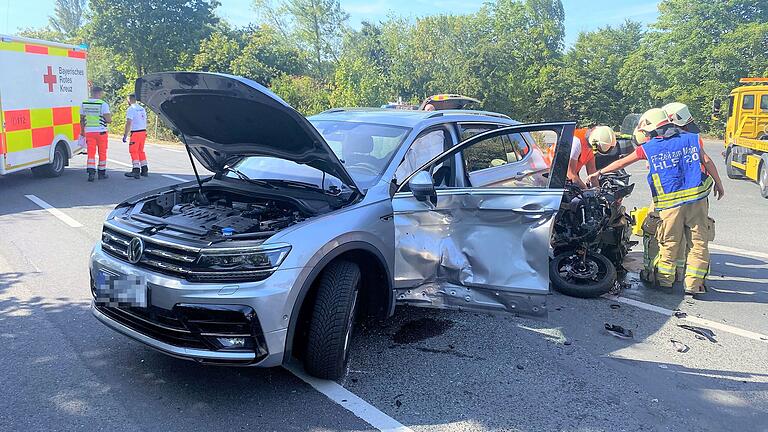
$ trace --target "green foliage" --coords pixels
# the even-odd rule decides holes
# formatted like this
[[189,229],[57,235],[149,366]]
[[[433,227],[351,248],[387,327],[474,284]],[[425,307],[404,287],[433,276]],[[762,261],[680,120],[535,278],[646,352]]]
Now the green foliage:
[[85,16],[87,0],[55,0],[54,14],[49,17],[49,25],[52,30],[61,34],[68,38],[72,38],[76,37],[79,31],[85,22]]
[[180,59],[192,64],[192,56],[196,53],[201,41],[208,37],[217,21],[213,11],[219,5],[217,0],[135,0],[127,4],[110,0],[90,0],[91,19],[89,33],[90,39],[96,45],[103,45],[128,58],[137,76],[152,72],[174,69],[180,65]]
[[123,115],[123,97],[132,91],[135,78],[147,72],[187,69],[228,73],[247,77],[269,86],[302,113],[312,114],[334,106],[377,106],[397,99],[414,104],[435,93],[461,93],[483,100],[482,108],[503,113],[522,121],[574,119],[582,124],[591,122],[618,125],[625,115],[676,100],[688,104],[700,124],[714,131],[722,125],[709,122],[709,109],[712,98],[727,93],[742,76],[768,76],[768,2],[747,0],[662,0],[658,21],[648,28],[631,21],[580,34],[573,47],[563,47],[565,14],[561,0],[489,0],[476,13],[434,15],[416,19],[393,15],[378,23],[363,22],[358,31],[347,27],[348,14],[341,8],[339,0],[252,0],[260,26],[234,29],[214,16],[218,0],[134,0],[130,5],[112,0],[89,0],[88,24],[83,25],[84,0],[59,0],[48,27],[19,32],[28,37],[78,44],[89,42],[88,79],[106,89],[106,98],[115,108],[116,118]]
[[300,76],[282,75],[273,80],[271,90],[304,115],[310,115],[318,113],[330,108],[329,97],[329,92],[326,85],[308,76]]

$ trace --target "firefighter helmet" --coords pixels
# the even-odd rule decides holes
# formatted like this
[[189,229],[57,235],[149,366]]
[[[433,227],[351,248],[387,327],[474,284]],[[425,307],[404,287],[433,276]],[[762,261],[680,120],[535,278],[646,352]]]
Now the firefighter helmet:
[[693,118],[687,105],[677,102],[673,102],[662,107],[666,114],[669,122],[679,127],[683,127],[694,121]]
[[589,143],[601,153],[606,153],[612,149],[617,143],[616,136],[613,130],[607,126],[598,126],[593,129],[589,135]]
[[643,113],[639,120],[637,128],[648,133],[652,132],[670,123],[665,111],[659,108],[652,108]]

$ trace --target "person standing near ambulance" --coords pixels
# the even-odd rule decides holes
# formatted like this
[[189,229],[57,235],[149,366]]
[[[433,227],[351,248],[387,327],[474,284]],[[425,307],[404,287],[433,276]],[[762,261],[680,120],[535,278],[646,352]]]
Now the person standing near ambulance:
[[593,176],[618,170],[643,159],[649,162],[648,182],[653,197],[654,207],[659,213],[661,222],[657,231],[659,253],[655,261],[658,285],[670,289],[675,282],[676,260],[685,242],[685,230],[690,230],[691,248],[686,257],[685,292],[692,295],[706,292],[704,282],[709,271],[709,258],[708,197],[713,187],[718,200],[725,194],[714,164],[702,149],[698,135],[685,132],[675,125],[670,123],[666,112],[656,107],[643,114],[637,129],[649,139],[633,153],[599,170]]
[[82,103],[80,113],[81,135],[85,137],[87,148],[87,165],[88,181],[93,182],[96,178],[97,167],[96,158],[98,152],[98,179],[104,179],[108,178],[106,171],[108,139],[108,132],[107,125],[112,121],[109,105],[102,99],[103,95],[103,88],[94,85],[91,90],[91,98]]
[[135,94],[128,95],[128,102],[129,106],[126,113],[126,121],[122,140],[124,144],[130,137],[129,146],[129,150],[132,161],[132,171],[125,173],[125,177],[132,177],[139,180],[141,176],[148,176],[148,169],[146,156],[144,149],[146,138],[147,116],[146,110],[142,106],[138,104]]

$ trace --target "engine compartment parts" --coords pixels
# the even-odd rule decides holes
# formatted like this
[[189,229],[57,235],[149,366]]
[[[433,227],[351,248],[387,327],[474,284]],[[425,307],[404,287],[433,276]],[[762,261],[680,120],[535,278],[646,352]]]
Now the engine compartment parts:
[[130,217],[138,221],[195,236],[202,240],[213,242],[240,239],[256,240],[268,238],[277,232],[294,224],[303,221],[306,217],[297,207],[288,202],[271,199],[263,199],[220,191],[208,192],[202,200],[197,192],[185,192],[171,191],[138,203],[130,212]]

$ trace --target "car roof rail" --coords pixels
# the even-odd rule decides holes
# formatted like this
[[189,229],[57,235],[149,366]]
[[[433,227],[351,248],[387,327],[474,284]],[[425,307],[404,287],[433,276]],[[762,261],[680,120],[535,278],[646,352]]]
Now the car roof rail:
[[331,108],[321,112],[320,114],[334,113],[339,112],[343,112],[347,110],[346,108]]
[[503,114],[485,111],[469,110],[448,110],[440,112],[436,112],[426,117],[430,119],[440,117],[446,115],[468,115],[487,116],[500,118],[507,119],[512,119],[508,116]]

